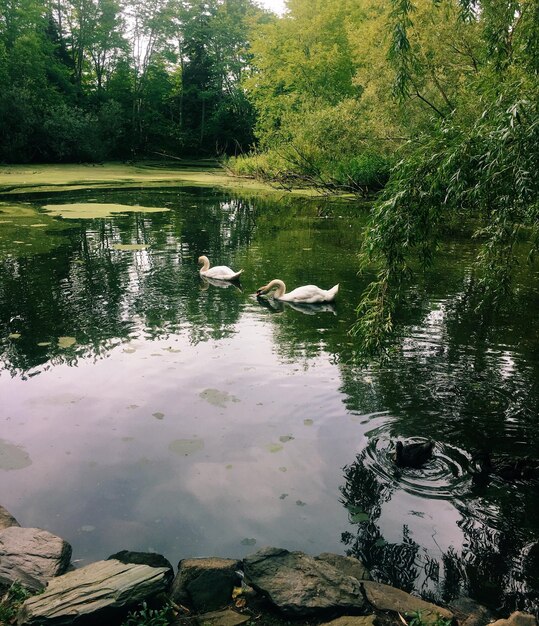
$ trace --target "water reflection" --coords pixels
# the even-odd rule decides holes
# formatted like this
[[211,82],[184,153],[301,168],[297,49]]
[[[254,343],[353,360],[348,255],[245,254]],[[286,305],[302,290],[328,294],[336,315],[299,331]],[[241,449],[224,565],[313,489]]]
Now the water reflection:
[[[389,361],[366,361],[348,332],[355,315],[354,308],[369,277],[357,278],[356,255],[366,218],[354,205],[284,197],[279,203],[201,189],[179,189],[91,192],[93,202],[168,207],[170,211],[65,221],[40,212],[50,197],[25,204],[24,220],[0,238],[0,375],[2,446],[19,459],[14,469],[0,467],[4,504],[25,524],[43,526],[69,539],[81,561],[104,557],[123,548],[156,549],[172,559],[211,554],[239,557],[269,543],[312,553],[347,550],[363,559],[379,580],[445,600],[462,591],[492,605],[537,610],[538,525],[534,510],[539,493],[537,481],[506,482],[494,475],[481,486],[472,480],[477,452],[539,458],[539,343],[535,315],[539,301],[533,269],[522,270],[520,294],[510,313],[489,320],[475,313],[469,260],[476,254],[473,242],[447,241],[438,264],[409,287],[407,307],[401,311]],[[292,284],[341,284],[338,303],[305,306],[254,296],[257,287],[275,274]],[[395,440],[414,441],[427,438],[436,441],[433,459],[421,470],[397,468],[393,462]],[[241,284],[201,281],[196,260],[203,251],[220,264],[244,268]],[[84,193],[61,196],[66,203],[88,202]]]
[[336,306],[332,303],[319,303],[315,304],[301,303],[296,303],[278,300],[257,295],[256,299],[259,304],[274,313],[281,313],[287,308],[289,308],[307,315],[314,315],[326,312],[337,314]]
[[243,292],[243,289],[240,280],[230,281],[225,281],[211,278],[207,277],[201,277],[201,290],[205,291],[211,286],[224,289],[231,287],[236,289],[241,292]]

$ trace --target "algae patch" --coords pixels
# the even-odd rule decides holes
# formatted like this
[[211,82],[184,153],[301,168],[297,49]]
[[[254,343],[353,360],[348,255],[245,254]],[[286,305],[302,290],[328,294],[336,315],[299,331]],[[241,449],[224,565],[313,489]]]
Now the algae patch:
[[58,346],[61,348],[68,348],[72,346],[76,343],[76,338],[67,336],[63,336],[58,339]]
[[147,244],[113,244],[112,247],[113,249],[121,251],[131,251],[144,250],[147,248]]
[[181,456],[189,456],[203,449],[204,447],[204,441],[200,439],[176,439],[169,444],[169,450]]
[[67,219],[86,219],[107,218],[116,215],[121,215],[132,212],[139,212],[149,213],[170,211],[170,208],[158,207],[145,207],[137,205],[129,205],[106,203],[75,203],[71,204],[49,204],[42,207],[50,215]]
[[10,256],[26,256],[48,252],[64,242],[55,234],[67,227],[50,216],[39,212],[36,208],[24,203],[8,203],[0,202],[0,259]]
[[10,443],[4,440],[0,439],[0,469],[7,470],[15,470],[22,469],[32,464],[32,462],[27,452],[22,447]]
[[232,402],[236,403],[240,401],[237,397],[227,392],[221,391],[216,389],[208,388],[201,392],[199,396],[211,404],[222,408],[226,407],[227,403]]

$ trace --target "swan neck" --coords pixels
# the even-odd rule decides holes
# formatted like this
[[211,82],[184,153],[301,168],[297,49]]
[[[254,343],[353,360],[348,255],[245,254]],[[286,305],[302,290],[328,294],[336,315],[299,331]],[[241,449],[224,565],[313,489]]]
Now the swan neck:
[[274,295],[275,298],[280,298],[284,295],[286,291],[286,287],[284,282],[283,281],[278,279],[275,279],[270,282],[268,286],[268,290],[270,290],[275,287],[276,287],[276,289]]
[[206,271],[210,268],[210,264],[209,260],[206,256],[202,256],[201,255],[200,260],[203,264],[203,265],[200,271]]

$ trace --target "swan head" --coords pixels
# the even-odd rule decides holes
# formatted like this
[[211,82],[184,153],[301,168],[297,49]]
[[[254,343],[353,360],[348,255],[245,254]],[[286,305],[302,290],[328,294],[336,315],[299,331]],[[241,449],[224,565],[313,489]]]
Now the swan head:
[[204,264],[208,259],[207,257],[202,255],[203,256],[199,256],[198,261],[199,264]]
[[258,296],[267,293],[268,289],[268,285],[264,285],[256,290],[256,295]]

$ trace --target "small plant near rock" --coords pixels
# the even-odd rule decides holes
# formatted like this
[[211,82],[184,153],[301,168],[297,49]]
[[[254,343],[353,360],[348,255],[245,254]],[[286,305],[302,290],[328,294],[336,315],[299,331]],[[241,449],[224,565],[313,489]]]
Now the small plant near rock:
[[30,593],[18,582],[11,583],[11,585],[0,599],[0,626],[2,626],[14,623],[18,611],[23,602],[29,597]]
[[143,602],[139,610],[131,611],[121,626],[169,626],[174,618],[174,615],[170,606],[166,605],[160,608],[152,608],[148,607],[147,603]]
[[405,614],[406,619],[402,621],[409,626],[451,626],[453,620],[438,615],[434,621],[426,620],[422,617],[422,612],[418,610],[414,612],[408,613]]

